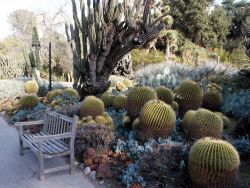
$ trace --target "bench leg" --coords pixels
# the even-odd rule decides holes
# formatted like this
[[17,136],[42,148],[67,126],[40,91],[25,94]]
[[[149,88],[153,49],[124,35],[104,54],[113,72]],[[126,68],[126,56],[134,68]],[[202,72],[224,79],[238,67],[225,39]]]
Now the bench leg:
[[39,179],[42,180],[43,180],[45,176],[44,175],[44,161],[42,149],[42,144],[43,143],[39,142],[38,147],[38,155],[39,169],[39,173],[38,171],[39,175]]
[[20,155],[23,156],[24,155],[24,151],[23,142],[21,138],[19,136],[19,140],[20,150]]
[[70,156],[70,174],[74,174],[75,172],[75,163],[74,165],[75,161],[75,158],[74,153],[75,152],[71,151]]

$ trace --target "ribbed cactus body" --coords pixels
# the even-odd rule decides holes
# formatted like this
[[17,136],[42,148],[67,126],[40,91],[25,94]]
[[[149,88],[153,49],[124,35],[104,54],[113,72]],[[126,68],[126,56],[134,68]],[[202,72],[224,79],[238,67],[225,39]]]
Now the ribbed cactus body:
[[27,81],[24,86],[25,92],[29,94],[37,94],[37,93],[39,89],[39,87],[36,81],[34,80],[30,81]]
[[214,139],[207,137],[197,141],[191,148],[189,155],[189,172],[191,180],[193,181],[194,187],[211,188],[227,188],[227,187],[231,188],[235,187],[235,183],[237,175],[237,173],[240,163],[239,155],[235,148],[229,143],[225,141],[221,140]]
[[29,108],[32,108],[36,106],[39,102],[40,101],[37,95],[31,94],[33,95],[26,95],[22,96],[20,100],[21,106],[23,108],[27,108],[25,109]]
[[94,96],[89,96],[85,98],[82,103],[80,110],[80,115],[81,117],[85,117],[91,115],[89,116],[93,116],[93,118],[94,118],[99,115],[101,115],[104,111],[104,104],[102,100]]
[[174,99],[174,95],[171,89],[168,88],[164,86],[159,86],[161,87],[156,88],[156,91],[158,99],[163,101],[167,104],[170,104],[171,105]]
[[155,99],[157,99],[157,95],[155,91],[147,87],[143,87],[145,86],[141,87],[136,87],[131,90],[128,96],[127,101],[127,111],[129,116],[133,119],[134,119],[139,116],[139,113],[142,108],[144,104],[150,100]]
[[196,110],[202,105],[203,93],[202,88],[195,82],[190,80],[187,80],[183,81],[176,91],[175,100],[179,105],[179,111],[181,115],[184,115],[186,111],[191,110]]
[[179,108],[179,106],[177,102],[175,101],[173,101],[171,105],[172,109],[176,112],[178,112]]
[[223,122],[221,118],[216,114],[208,110],[204,109],[198,109],[193,115],[190,125],[187,126],[187,134],[189,138],[200,139],[198,138],[206,137],[222,138],[223,128]]
[[55,97],[61,94],[62,94],[63,90],[59,89],[54,90],[50,91],[49,91],[46,96],[49,100],[51,100]]
[[188,125],[189,127],[192,121],[193,115],[194,115],[196,111],[192,110],[190,110],[186,112],[183,118],[182,125],[181,123],[182,129],[186,132],[188,127]]
[[127,97],[126,95],[121,94],[117,96],[116,96],[113,101],[113,105],[114,109],[118,111],[121,110],[126,109],[126,105]]
[[164,103],[163,101],[159,100],[151,100],[146,103],[143,107],[140,113],[139,118],[139,123],[137,127],[136,127],[140,140],[144,141],[150,138],[154,138],[170,136],[175,126],[176,121],[176,117],[175,113],[170,106]]
[[101,100],[104,102],[105,108],[111,107],[113,104],[113,103],[115,96],[113,95],[109,95],[111,94],[104,93],[103,95],[102,93]]
[[63,93],[66,93],[73,96],[77,96],[76,97],[80,95],[78,93],[75,89],[71,88],[67,88],[65,89],[64,89]]
[[203,107],[211,110],[216,110],[220,109],[220,107],[222,104],[222,97],[221,93],[220,93],[216,91],[208,91],[204,94],[203,99]]

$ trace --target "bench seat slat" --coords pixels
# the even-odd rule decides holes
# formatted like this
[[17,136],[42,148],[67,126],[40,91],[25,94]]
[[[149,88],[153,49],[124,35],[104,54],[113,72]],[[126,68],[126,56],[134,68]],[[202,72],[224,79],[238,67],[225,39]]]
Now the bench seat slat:
[[[46,154],[51,154],[51,155],[65,152],[69,150],[69,146],[68,146],[60,140],[53,140],[49,141],[44,141],[43,144],[43,153]],[[32,141],[32,137],[35,136],[39,136],[48,135],[48,134],[41,132],[40,133],[30,134],[24,134],[23,137],[25,141],[27,140],[29,145],[32,145],[35,150],[38,151],[38,144]]]

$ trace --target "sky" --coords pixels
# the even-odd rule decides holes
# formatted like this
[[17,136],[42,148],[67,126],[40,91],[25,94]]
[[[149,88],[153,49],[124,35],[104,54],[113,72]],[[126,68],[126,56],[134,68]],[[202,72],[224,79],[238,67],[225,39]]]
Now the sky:
[[[64,9],[66,13],[66,14],[70,15],[71,9],[71,0],[10,0],[4,1],[2,0],[0,4],[0,39],[2,39],[10,35],[11,35],[11,29],[10,25],[7,21],[7,18],[10,13],[17,9],[26,9],[37,13],[48,12],[52,15],[57,11],[63,6],[65,5]],[[216,0],[217,5],[218,4],[222,2],[222,0]]]

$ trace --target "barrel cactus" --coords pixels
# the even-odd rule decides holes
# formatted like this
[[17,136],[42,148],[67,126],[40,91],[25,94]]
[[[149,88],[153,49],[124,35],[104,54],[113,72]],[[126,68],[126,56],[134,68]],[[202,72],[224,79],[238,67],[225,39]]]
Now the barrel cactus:
[[94,119],[96,116],[101,115],[104,111],[104,104],[102,100],[94,96],[89,96],[84,99],[80,108],[80,117],[85,117],[89,115],[93,116]]
[[200,138],[209,136],[210,137],[220,138],[222,137],[223,129],[223,123],[222,119],[218,115],[214,113],[209,110],[205,109],[198,109],[193,115],[190,125],[187,126],[187,134],[189,138],[199,139]]
[[39,89],[39,87],[36,81],[34,80],[30,81],[27,81],[24,86],[25,92],[29,94],[37,94],[37,93]]
[[202,88],[195,82],[190,80],[187,80],[183,81],[176,91],[175,100],[179,105],[179,109],[180,115],[184,115],[186,111],[191,110],[196,110],[202,105],[203,93]]
[[104,93],[103,95],[102,93],[101,100],[104,102],[105,108],[111,107],[113,105],[113,101],[115,96],[113,95],[109,95],[111,94]]
[[139,140],[144,141],[150,138],[154,138],[170,136],[175,126],[176,121],[176,117],[175,113],[171,107],[160,100],[151,100],[146,103],[143,107],[140,113],[139,118],[139,123],[136,127],[138,134]]
[[126,105],[127,97],[126,95],[121,94],[117,96],[116,96],[113,101],[113,105],[114,109],[118,111],[121,110],[126,109]]
[[64,89],[63,93],[66,93],[73,96],[78,97],[79,95],[77,91],[75,89],[71,88],[68,88]]
[[190,177],[195,187],[214,188],[220,188],[224,187],[231,188],[235,187],[235,185],[238,169],[240,164],[240,160],[239,155],[236,149],[229,143],[225,141],[207,137],[197,141],[191,148],[189,155],[189,171]]
[[191,123],[193,116],[194,115],[196,111],[192,110],[190,110],[186,112],[183,118],[182,124],[181,125],[182,129],[186,132],[188,127]]
[[37,95],[31,94],[29,95],[25,95],[21,97],[20,102],[22,108],[27,108],[25,109],[29,108],[32,108],[36,106],[39,102],[40,101]]
[[174,99],[174,95],[171,89],[168,88],[164,86],[159,86],[161,87],[156,88],[156,91],[158,99],[163,101],[167,104],[170,104],[171,105]]
[[139,115],[139,113],[142,108],[144,104],[150,100],[155,99],[157,99],[157,95],[156,92],[148,87],[143,86],[141,87],[136,87],[131,90],[128,96],[127,101],[127,109],[126,107],[129,116],[133,119],[137,118]]
[[177,102],[175,101],[173,101],[171,105],[172,109],[176,112],[178,112],[179,108],[179,106]]
[[55,90],[49,91],[46,96],[48,99],[49,100],[51,100],[55,97],[61,94],[62,94],[63,90],[59,89],[57,89]]
[[223,122],[223,128],[225,129],[229,127],[231,122],[229,118],[222,113],[220,112],[215,112],[216,114],[220,116]]
[[210,90],[212,91],[208,91],[204,94],[203,99],[203,107],[211,110],[216,110],[220,109],[220,107],[222,104],[222,97],[221,93],[217,92],[218,91],[214,91]]

